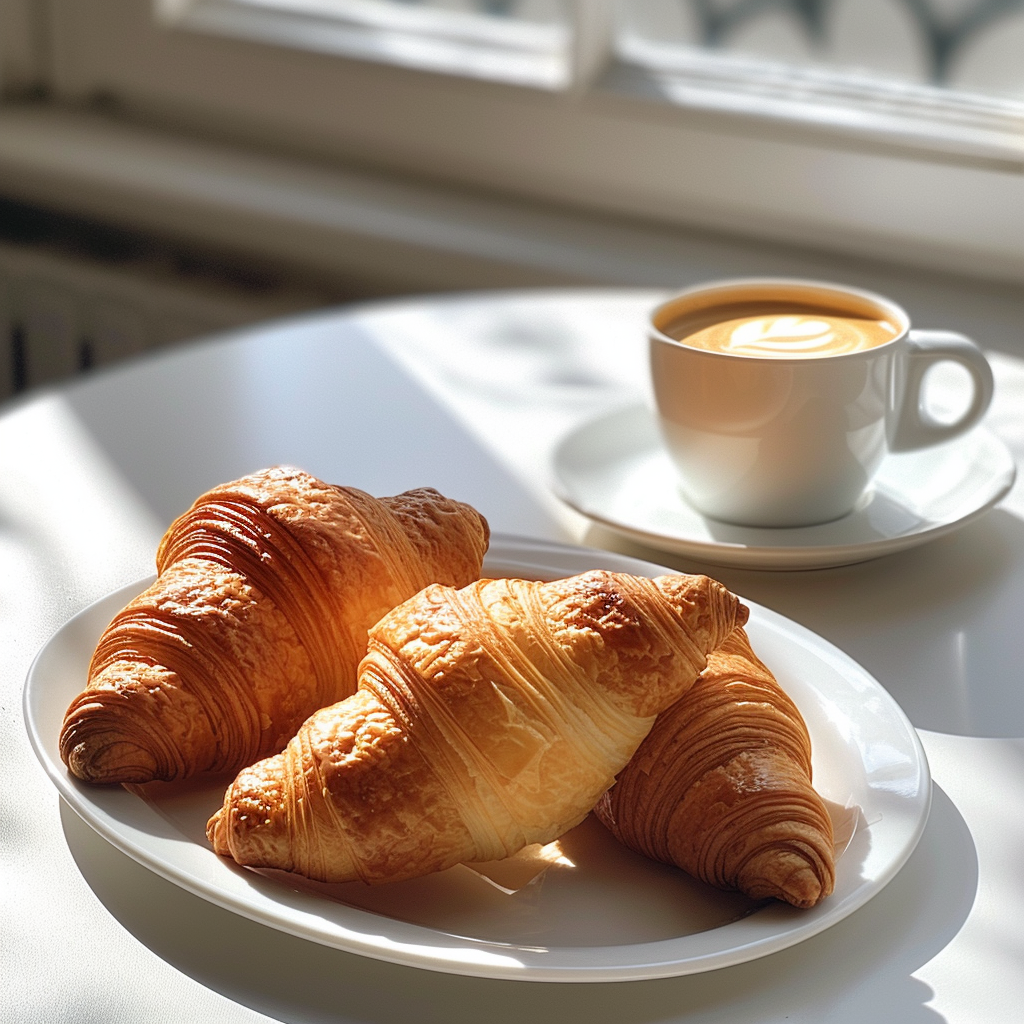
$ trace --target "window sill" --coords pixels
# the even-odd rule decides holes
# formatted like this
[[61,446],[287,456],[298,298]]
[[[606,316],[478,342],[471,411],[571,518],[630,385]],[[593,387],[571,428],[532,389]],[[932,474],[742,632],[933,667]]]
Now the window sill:
[[[779,224],[773,234],[753,212],[746,221],[732,212],[732,232],[672,225],[670,218],[612,216],[599,210],[525,200],[511,195],[395,176],[205,139],[78,110],[35,104],[0,104],[0,189],[11,197],[281,261],[314,273],[363,282],[366,294],[450,289],[575,284],[673,287],[684,281],[743,273],[780,273],[865,279],[901,264],[912,274],[937,270],[995,282],[1024,283],[1024,231],[1013,233],[1013,210],[992,212],[996,225],[1007,229],[1004,249],[939,247],[857,230],[856,222],[845,237],[814,224],[796,239],[792,224]],[[1019,190],[1022,182],[1004,175]],[[948,219],[956,228],[956,210]]]

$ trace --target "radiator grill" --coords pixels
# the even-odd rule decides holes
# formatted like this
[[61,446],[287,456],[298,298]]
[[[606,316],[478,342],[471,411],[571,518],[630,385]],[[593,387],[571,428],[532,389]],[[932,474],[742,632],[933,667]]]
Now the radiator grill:
[[0,200],[0,401],[26,389],[72,376],[85,370],[208,333],[337,302],[346,297],[321,285],[308,285],[296,275],[249,266],[245,261],[197,251],[178,243],[82,221]]

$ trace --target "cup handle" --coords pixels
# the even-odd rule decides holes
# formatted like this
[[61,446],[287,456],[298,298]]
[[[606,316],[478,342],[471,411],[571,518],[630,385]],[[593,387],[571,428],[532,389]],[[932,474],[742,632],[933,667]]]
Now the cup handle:
[[[988,409],[993,395],[994,384],[991,366],[977,345],[964,335],[949,331],[911,329],[907,338],[905,374],[901,409],[890,448],[894,452],[911,450],[938,443],[962,433],[974,426]],[[959,363],[970,373],[973,383],[973,396],[970,406],[958,419],[950,423],[939,421],[928,414],[924,407],[922,394],[924,377],[930,367],[945,360]]]

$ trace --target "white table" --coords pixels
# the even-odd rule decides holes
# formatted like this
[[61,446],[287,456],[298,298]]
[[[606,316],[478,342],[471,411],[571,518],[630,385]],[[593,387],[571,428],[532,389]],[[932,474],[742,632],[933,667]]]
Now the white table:
[[[23,401],[0,418],[0,765],[0,837],[5,905],[0,920],[0,1019],[19,1023],[97,1020],[128,1022],[486,1021],[707,1022],[1017,1021],[1024,1001],[1024,627],[1024,487],[1019,483],[998,508],[960,532],[913,551],[846,568],[798,573],[771,573],[707,567],[628,544],[564,508],[549,491],[549,453],[560,434],[585,418],[646,392],[642,315],[658,296],[645,292],[559,292],[453,297],[365,306],[274,324],[154,358]],[[237,917],[179,889],[114,850],[61,802],[28,748],[20,704],[25,675],[36,651],[73,613],[112,589],[150,572],[157,541],[171,519],[209,486],[275,462],[295,463],[324,478],[385,495],[426,483],[481,508],[495,530],[601,546],[687,569],[706,568],[741,594],[796,619],[847,651],[892,692],[921,732],[937,787],[925,836],[902,873],[868,905],[814,940],[763,959],[712,973],[659,981],[587,985],[532,984],[458,977],[377,962],[309,943]],[[1024,358],[994,354],[999,392],[988,421],[1022,459],[1024,449]]]

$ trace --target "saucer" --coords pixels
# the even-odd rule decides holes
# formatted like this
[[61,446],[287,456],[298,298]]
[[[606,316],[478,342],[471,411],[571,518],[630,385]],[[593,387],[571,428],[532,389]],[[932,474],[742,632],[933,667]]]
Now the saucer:
[[776,570],[827,568],[869,560],[920,545],[963,527],[992,507],[1013,486],[1016,470],[1012,454],[1001,440],[982,426],[941,445],[888,456],[871,487],[851,514],[833,522],[802,528],[751,528],[709,520],[687,504],[677,486],[675,470],[663,447],[653,415],[643,406],[629,406],[583,424],[561,441],[554,454],[555,493],[569,506],[618,533],[648,546],[724,566]]

